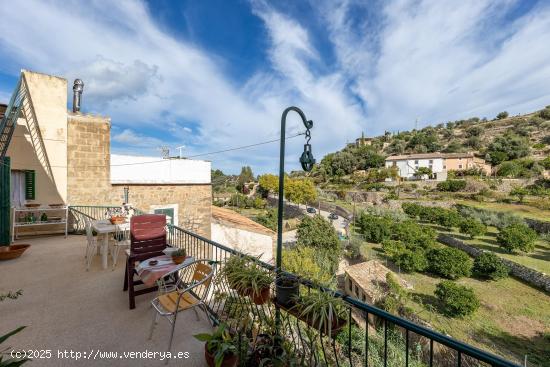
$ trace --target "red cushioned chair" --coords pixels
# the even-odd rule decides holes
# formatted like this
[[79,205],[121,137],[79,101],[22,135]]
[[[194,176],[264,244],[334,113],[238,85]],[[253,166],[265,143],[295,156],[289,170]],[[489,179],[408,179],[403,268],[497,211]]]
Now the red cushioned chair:
[[129,309],[135,309],[135,296],[156,291],[157,287],[152,287],[136,290],[134,286],[144,284],[138,279],[134,279],[135,273],[135,267],[137,263],[158,256],[163,255],[163,251],[167,245],[165,225],[166,227],[166,216],[158,214],[144,214],[146,215],[132,216],[130,223],[130,248],[127,252],[127,258],[124,285],[124,291],[129,291]]

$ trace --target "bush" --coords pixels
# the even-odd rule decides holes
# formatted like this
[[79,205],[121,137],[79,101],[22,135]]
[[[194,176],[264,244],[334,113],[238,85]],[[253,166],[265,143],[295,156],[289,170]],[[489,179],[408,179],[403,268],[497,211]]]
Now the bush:
[[431,228],[423,226],[411,220],[407,220],[395,225],[393,229],[392,239],[402,241],[409,249],[417,248],[426,249],[431,247],[434,243],[437,235],[435,231]]
[[479,276],[490,279],[495,280],[507,277],[510,271],[510,270],[499,257],[495,254],[491,252],[485,252],[475,258],[474,262],[473,271]]
[[356,222],[359,232],[365,236],[365,240],[369,242],[377,243],[381,243],[385,240],[390,239],[393,225],[393,223],[391,219],[383,217],[379,217],[365,213],[361,213],[359,217]]
[[464,180],[447,180],[437,184],[437,189],[440,191],[451,192],[455,192],[463,190],[466,186],[466,181]]
[[297,245],[309,246],[320,249],[324,249],[339,252],[341,251],[338,236],[333,226],[330,222],[319,215],[316,215],[312,217],[307,216],[302,219],[297,229]]
[[414,218],[419,217],[424,207],[421,205],[414,203],[408,203],[404,202],[406,203],[402,203],[402,208],[403,210],[409,217]]
[[426,270],[428,267],[428,261],[426,258],[425,251],[418,249],[411,250],[406,248],[405,250],[397,254],[392,257],[392,261],[402,270],[406,272],[420,272]]
[[508,117],[509,115],[510,114],[506,111],[504,111],[499,113],[498,113],[496,117],[498,119],[503,119]]
[[550,170],[550,156],[547,157],[540,162],[543,167],[548,170]]
[[499,245],[511,253],[517,250],[527,252],[534,251],[535,243],[538,237],[536,232],[524,224],[512,224],[500,230],[497,239]]
[[466,234],[472,238],[474,238],[477,236],[483,236],[486,232],[486,226],[478,220],[471,218],[467,218],[460,221],[459,226],[460,233]]
[[462,317],[467,316],[475,312],[479,308],[480,303],[472,288],[459,285],[451,281],[446,280],[437,284],[434,294],[437,297],[441,304],[442,312],[446,315],[452,317]]
[[429,264],[429,270],[433,273],[449,279],[457,279],[461,277],[466,277],[471,275],[473,263],[467,253],[456,248],[444,247],[442,248],[434,248],[427,253],[427,257]]
[[539,111],[538,116],[546,120],[550,120],[550,107],[546,107],[545,109]]

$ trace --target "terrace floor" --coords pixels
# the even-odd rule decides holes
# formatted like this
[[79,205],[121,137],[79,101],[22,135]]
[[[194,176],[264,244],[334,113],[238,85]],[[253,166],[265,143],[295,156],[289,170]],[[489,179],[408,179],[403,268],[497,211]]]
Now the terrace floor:
[[[86,236],[54,236],[19,240],[15,243],[28,243],[32,246],[18,259],[0,262],[0,293],[22,289],[24,294],[15,300],[7,299],[0,303],[0,336],[24,324],[27,328],[9,339],[0,349],[10,346],[26,350],[51,350],[51,359],[34,359],[32,366],[164,366],[164,360],[143,358],[125,359],[122,352],[166,352],[171,324],[160,318],[152,340],[147,340],[152,314],[149,302],[156,293],[148,294],[136,297],[136,307],[133,311],[128,308],[128,294],[122,290],[124,273],[124,255],[115,270],[101,268],[100,257],[96,256],[89,271],[85,269],[84,255],[86,246]],[[191,335],[212,330],[205,315],[201,313],[201,320],[197,321],[194,312],[190,311],[178,315],[172,352],[189,352],[189,358],[170,361],[169,366],[205,366],[203,343],[194,339]],[[89,353],[98,351],[119,353],[115,359],[78,360],[70,359],[58,359],[58,351]]]

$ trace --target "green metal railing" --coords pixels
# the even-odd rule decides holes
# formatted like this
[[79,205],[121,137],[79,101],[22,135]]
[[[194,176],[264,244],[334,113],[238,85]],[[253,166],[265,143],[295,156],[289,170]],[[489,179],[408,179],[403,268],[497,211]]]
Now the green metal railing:
[[[296,277],[300,285],[300,293],[323,292],[340,299],[345,303],[346,325],[336,336],[329,336],[313,327],[303,320],[295,313],[282,309],[273,301],[263,305],[255,305],[248,296],[239,296],[227,283],[224,278],[219,277],[215,282],[207,302],[210,317],[216,322],[225,322],[238,331],[239,339],[257,339],[259,334],[269,334],[274,332],[276,309],[280,309],[282,325],[277,331],[283,338],[284,344],[295,359],[293,363],[287,363],[282,365],[319,366],[371,366],[375,367],[400,366],[460,366],[481,366],[520,367],[514,363],[392,314],[337,291],[320,286],[307,279]],[[167,240],[170,246],[186,249],[187,254],[198,259],[209,259],[219,262],[221,269],[228,257],[244,255],[237,251],[179,227],[168,224]],[[109,206],[97,207],[69,207],[75,218],[85,215],[95,219],[103,218]],[[275,271],[272,265],[254,259],[266,270]],[[242,348],[241,361],[245,360],[246,348]]]

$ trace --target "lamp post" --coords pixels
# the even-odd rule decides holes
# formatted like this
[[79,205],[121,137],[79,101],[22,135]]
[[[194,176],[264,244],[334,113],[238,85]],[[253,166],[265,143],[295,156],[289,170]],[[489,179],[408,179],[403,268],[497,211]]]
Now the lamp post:
[[315,162],[309,142],[311,138],[310,135],[310,130],[313,126],[313,121],[307,119],[302,110],[297,107],[292,106],[285,109],[282,115],[281,120],[280,156],[279,179],[278,202],[277,240],[276,259],[276,267],[277,277],[279,277],[282,263],[282,237],[283,223],[284,171],[285,143],[285,138],[286,120],[287,114],[291,111],[295,111],[301,118],[306,130],[306,143],[304,146],[304,151],[300,158],[301,167],[306,171],[311,171]]

